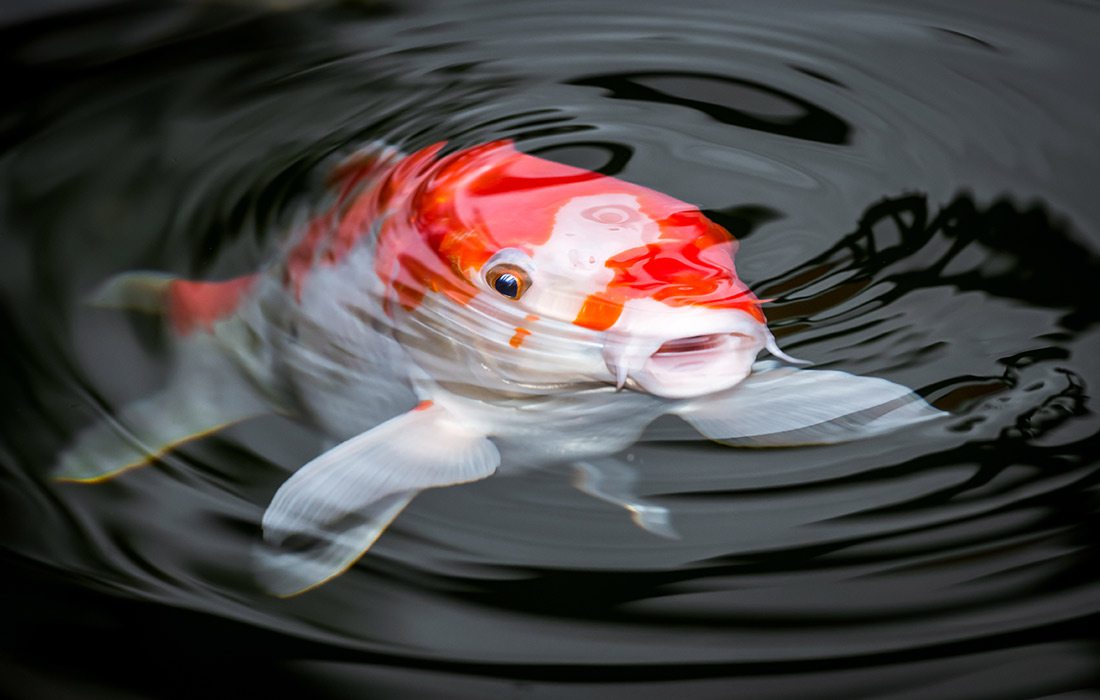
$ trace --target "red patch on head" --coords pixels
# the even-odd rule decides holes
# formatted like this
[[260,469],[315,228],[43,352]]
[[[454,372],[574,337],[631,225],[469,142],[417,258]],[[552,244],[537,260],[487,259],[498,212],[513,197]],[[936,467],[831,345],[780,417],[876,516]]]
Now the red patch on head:
[[762,321],[758,299],[737,279],[733,264],[734,238],[695,208],[664,194],[603,175],[518,152],[510,141],[497,141],[436,158],[444,144],[430,146],[389,167],[388,173],[372,161],[366,166],[372,178],[357,171],[348,174],[333,210],[315,220],[288,260],[287,280],[299,295],[306,273],[314,264],[338,262],[376,222],[382,221],[374,266],[396,303],[410,310],[421,304],[427,292],[441,293],[457,303],[468,303],[478,291],[468,276],[478,271],[493,254],[504,248],[517,248],[529,253],[550,239],[558,210],[575,197],[624,194],[637,198],[644,213],[660,225],[658,242],[622,252],[607,261],[615,276],[604,291],[589,296],[574,323],[601,331],[614,324],[627,301],[648,296],[671,306],[696,305],[744,310]]
[[729,308],[742,310],[763,321],[756,296],[736,277],[729,245],[712,243],[700,249],[697,241],[662,240],[656,243],[626,251],[610,258],[606,265],[616,273],[608,286],[608,292],[624,300],[647,297],[675,307],[694,305],[715,308]]
[[727,231],[708,219],[696,209],[682,209],[667,213],[668,198],[639,198],[647,212],[661,227],[658,242],[623,251],[608,259],[605,265],[615,273],[604,291],[588,297],[574,321],[578,325],[595,330],[607,330],[617,321],[625,304],[632,299],[650,298],[674,307],[691,305],[742,310],[764,323],[758,299],[737,277],[734,264],[737,242]]
[[397,292],[404,307],[413,309],[428,290],[441,290],[454,300],[465,304],[478,291],[467,276],[479,270],[497,250],[516,247],[529,253],[551,237],[557,210],[574,196],[607,192],[607,182],[619,182],[592,172],[543,160],[517,151],[509,141],[499,141],[453,153],[427,167],[423,165],[404,186],[397,182],[403,174],[396,172],[388,178],[393,195],[385,197],[392,213],[382,230],[377,268],[381,277]]

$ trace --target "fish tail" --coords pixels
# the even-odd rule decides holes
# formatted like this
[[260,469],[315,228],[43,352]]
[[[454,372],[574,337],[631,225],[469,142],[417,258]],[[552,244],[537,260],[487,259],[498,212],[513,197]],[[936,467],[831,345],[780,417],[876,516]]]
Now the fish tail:
[[167,386],[159,392],[125,406],[76,434],[71,444],[60,453],[51,471],[56,481],[92,483],[106,480],[126,471],[152,463],[180,445],[200,438],[247,419],[273,412],[269,401],[238,370],[237,366],[220,352],[217,339],[210,335],[197,335],[181,341],[179,361],[174,367]]

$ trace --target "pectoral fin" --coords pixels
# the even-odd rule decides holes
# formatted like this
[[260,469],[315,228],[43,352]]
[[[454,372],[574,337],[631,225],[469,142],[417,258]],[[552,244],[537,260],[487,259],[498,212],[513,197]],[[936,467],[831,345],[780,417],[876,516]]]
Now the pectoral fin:
[[754,366],[752,374],[739,385],[717,396],[700,399],[686,404],[675,412],[706,437],[735,445],[762,447],[834,443],[868,437],[941,416],[947,415],[932,407],[906,387],[879,378],[858,376],[839,371],[798,369],[773,362],[758,362]]
[[388,421],[329,450],[302,467],[277,492],[263,518],[264,545],[259,552],[260,577],[266,587],[276,595],[291,596],[314,587],[345,571],[368,549],[419,490],[473,481],[490,476],[501,462],[496,446],[483,434],[461,425],[445,408],[423,404],[415,410]]
[[635,492],[637,474],[631,466],[613,458],[606,458],[597,462],[591,461],[575,463],[576,476],[575,483],[578,489],[589,495],[627,510],[633,523],[643,530],[655,535],[671,539],[680,538],[671,524],[668,509],[640,497]]

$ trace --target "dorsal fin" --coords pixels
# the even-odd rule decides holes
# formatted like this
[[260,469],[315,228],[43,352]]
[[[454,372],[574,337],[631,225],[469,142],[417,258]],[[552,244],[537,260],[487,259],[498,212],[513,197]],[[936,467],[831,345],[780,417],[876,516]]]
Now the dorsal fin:
[[238,307],[243,297],[256,281],[258,275],[252,274],[221,281],[195,281],[176,278],[161,273],[143,272],[129,272],[112,278],[91,297],[90,302],[97,306],[128,309],[165,315],[177,333],[187,335],[197,330],[210,331],[214,323],[231,315]]
[[197,330],[210,331],[214,323],[232,314],[238,307],[242,298],[255,282],[257,275],[253,274],[218,282],[206,282],[183,280],[175,280],[170,283],[167,290],[166,314],[174,329],[183,336]]

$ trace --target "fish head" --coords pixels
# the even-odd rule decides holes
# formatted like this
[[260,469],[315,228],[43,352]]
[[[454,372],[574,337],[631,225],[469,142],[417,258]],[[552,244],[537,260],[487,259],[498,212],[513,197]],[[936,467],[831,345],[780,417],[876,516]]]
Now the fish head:
[[404,288],[416,288],[403,305],[421,305],[432,294],[466,310],[465,331],[479,333],[478,352],[518,381],[529,374],[592,379],[669,398],[686,398],[731,388],[747,376],[758,353],[768,346],[778,353],[757,299],[736,274],[733,258],[738,244],[732,235],[693,206],[662,193],[615,178],[522,153],[505,140],[458,152],[440,159],[417,186],[396,218],[416,230],[406,234],[422,244],[419,254],[399,253]]

